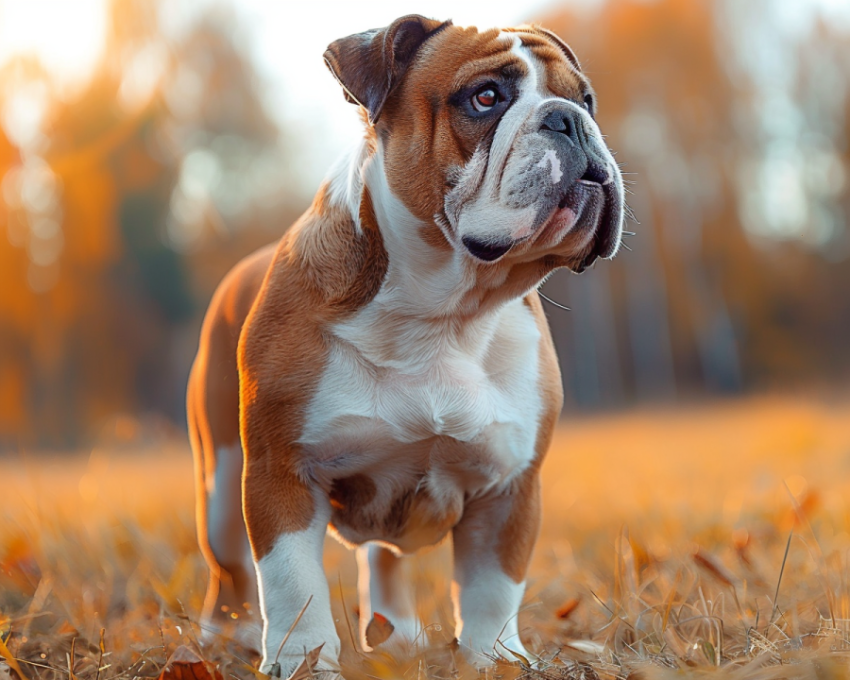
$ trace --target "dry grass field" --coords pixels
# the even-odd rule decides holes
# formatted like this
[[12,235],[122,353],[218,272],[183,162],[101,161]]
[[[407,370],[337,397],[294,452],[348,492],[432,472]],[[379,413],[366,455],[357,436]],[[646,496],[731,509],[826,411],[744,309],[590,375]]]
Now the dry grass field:
[[[519,624],[533,659],[503,661],[483,674],[489,677],[586,678],[649,678],[721,676],[738,679],[850,677],[850,403],[846,399],[760,398],[713,405],[592,417],[563,423],[544,469],[544,523]],[[214,673],[226,678],[255,679],[257,656],[223,635],[200,647],[196,621],[204,592],[205,568],[194,540],[191,457],[184,442],[158,446],[98,448],[76,456],[20,454],[0,458],[0,631],[13,667],[29,680],[117,680],[159,676],[167,659],[181,644],[198,650]],[[326,565],[344,649],[343,668],[347,678],[442,678],[475,676],[451,648],[450,546],[437,547],[412,562],[428,644],[416,658],[394,660],[379,653],[364,655],[351,642],[356,603],[354,557],[329,538]]]

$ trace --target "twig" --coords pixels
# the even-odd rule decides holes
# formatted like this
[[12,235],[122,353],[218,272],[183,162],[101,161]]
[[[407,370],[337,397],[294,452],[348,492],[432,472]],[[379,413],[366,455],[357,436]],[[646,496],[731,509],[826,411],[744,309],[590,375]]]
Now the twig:
[[790,548],[790,544],[793,536],[793,526],[787,539],[786,547],[776,587],[772,611],[770,619],[770,624],[772,625],[778,606],[778,596],[782,579]]
[[[100,628],[99,651],[99,655],[98,666],[95,680],[99,680],[101,669],[102,662],[105,650],[104,640],[105,628]],[[161,626],[160,629],[161,632]]]
[[280,678],[281,672],[279,661],[279,657],[285,644],[297,625],[313,599],[312,593],[300,611],[282,640],[279,646],[273,663],[269,671],[269,676]]
[[345,620],[353,648],[362,658],[362,654],[358,648],[350,621],[346,603],[345,602],[341,580],[341,573],[338,571],[338,585],[341,603],[343,608]]

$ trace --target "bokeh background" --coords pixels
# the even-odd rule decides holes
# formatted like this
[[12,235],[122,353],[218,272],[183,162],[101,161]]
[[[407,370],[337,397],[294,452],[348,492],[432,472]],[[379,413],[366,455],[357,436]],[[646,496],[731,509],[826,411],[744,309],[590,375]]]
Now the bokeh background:
[[772,392],[844,393],[850,373],[850,147],[850,3],[838,0],[610,0],[516,3],[428,0],[418,2],[273,2],[225,0],[0,0],[0,449],[55,449],[182,436],[184,388],[205,306],[220,278],[240,257],[279,237],[306,207],[334,157],[358,135],[358,117],[322,64],[322,50],[334,38],[380,25],[410,11],[482,26],[537,20],[571,43],[600,95],[599,122],[632,184],[630,204],[637,218],[622,254],[579,277],[561,271],[546,284],[545,293],[571,310],[547,307],[563,367],[568,411],[572,414]]

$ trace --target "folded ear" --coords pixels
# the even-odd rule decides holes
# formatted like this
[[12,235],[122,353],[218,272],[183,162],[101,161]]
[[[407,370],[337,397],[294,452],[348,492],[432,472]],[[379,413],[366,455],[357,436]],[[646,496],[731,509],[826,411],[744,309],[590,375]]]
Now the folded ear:
[[430,37],[447,26],[451,25],[451,21],[441,22],[416,15],[408,15],[395,20],[389,27],[372,30],[342,38],[331,43],[324,54],[326,64],[343,88],[348,101],[362,106],[367,110],[370,122],[374,125],[378,120],[383,106],[389,94],[400,81],[420,46]]

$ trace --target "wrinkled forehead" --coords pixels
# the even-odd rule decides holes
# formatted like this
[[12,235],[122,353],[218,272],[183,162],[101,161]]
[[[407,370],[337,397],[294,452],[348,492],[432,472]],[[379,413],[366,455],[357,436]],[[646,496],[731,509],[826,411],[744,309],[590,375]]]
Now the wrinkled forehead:
[[459,90],[476,80],[507,79],[534,84],[539,91],[563,98],[580,98],[588,86],[587,80],[570,60],[560,46],[544,34],[536,32],[533,27],[526,27],[478,31],[475,27],[467,28],[451,26],[425,42],[410,73],[415,80],[417,75],[433,88],[448,94]]

